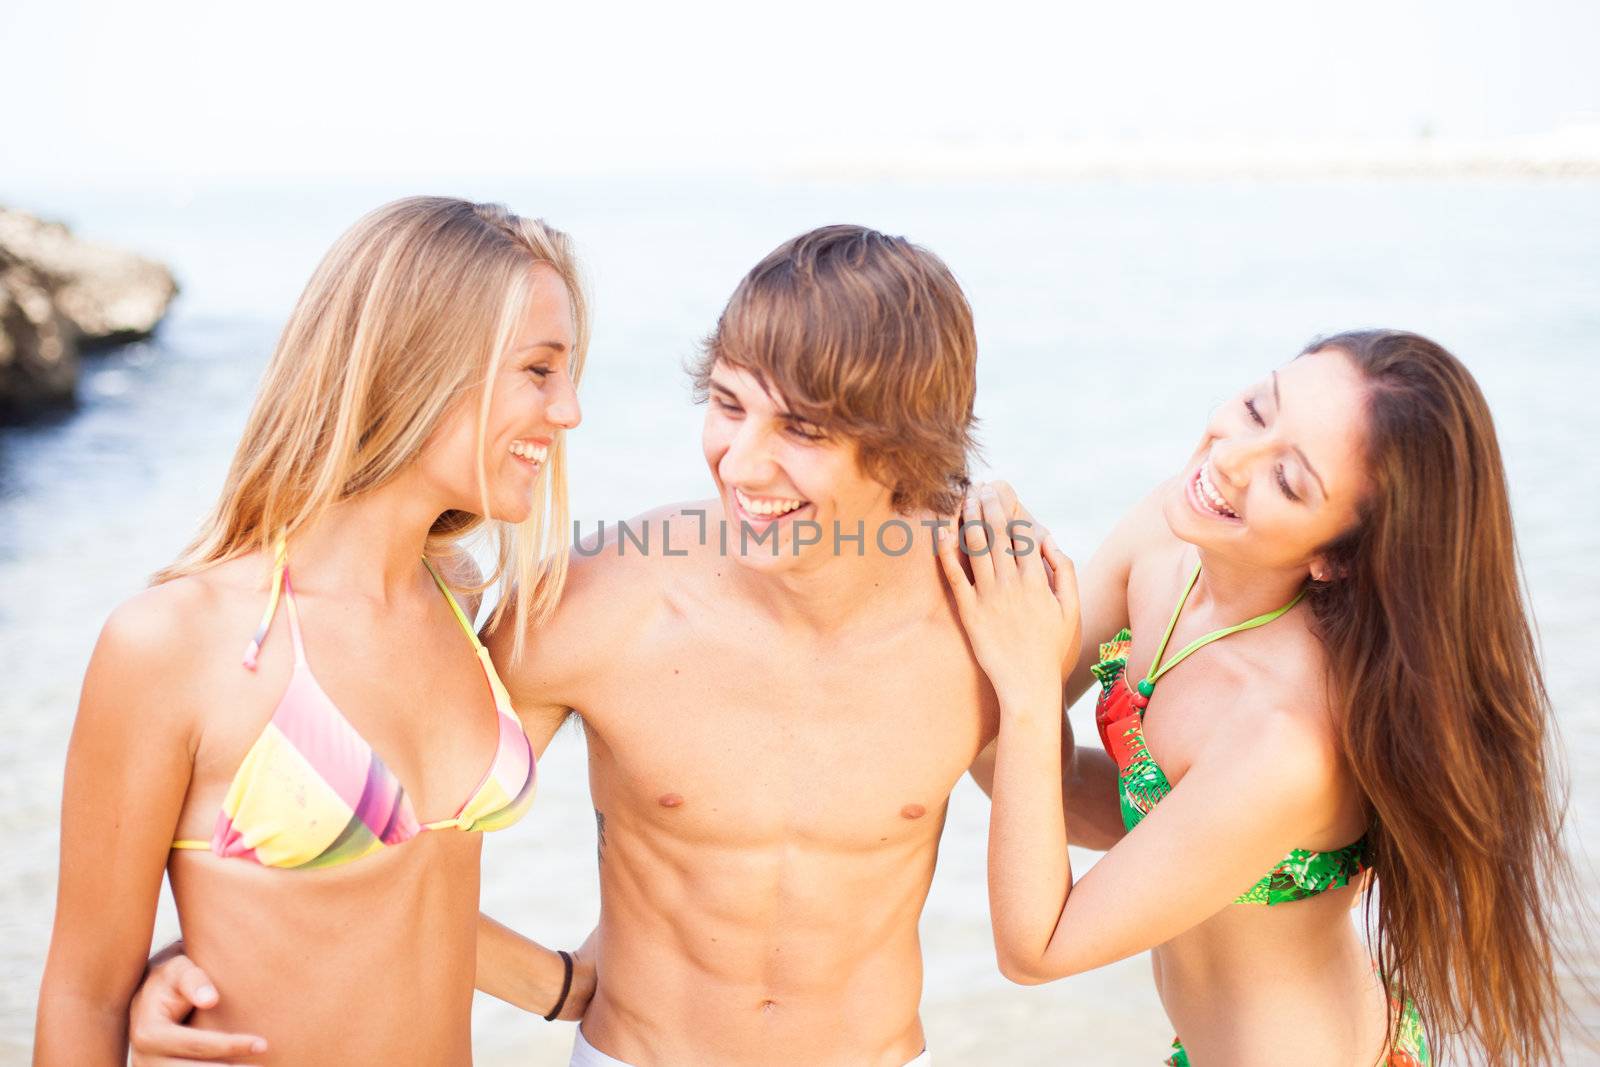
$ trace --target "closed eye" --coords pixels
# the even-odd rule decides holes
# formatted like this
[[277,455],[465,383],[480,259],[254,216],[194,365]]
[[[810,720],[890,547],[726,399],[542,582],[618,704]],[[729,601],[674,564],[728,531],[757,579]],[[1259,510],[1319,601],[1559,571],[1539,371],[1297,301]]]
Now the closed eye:
[[1258,425],[1264,427],[1265,422],[1252,399],[1245,399],[1244,405],[1253,421]]
[[1276,469],[1276,478],[1280,488],[1286,497],[1291,500],[1297,502],[1302,502],[1302,498],[1292,490],[1287,481],[1284,471],[1284,467],[1280,464]]
[[797,438],[808,441],[820,441],[825,435],[821,430],[813,425],[800,423],[789,423],[786,428],[787,432]]
[[712,399],[717,408],[726,413],[733,415],[739,415],[743,413],[742,408],[735,404],[731,403],[719,396],[714,396]]
[[525,367],[525,370],[537,378],[542,381],[547,378],[552,373],[550,368],[546,365],[540,364],[536,364]]

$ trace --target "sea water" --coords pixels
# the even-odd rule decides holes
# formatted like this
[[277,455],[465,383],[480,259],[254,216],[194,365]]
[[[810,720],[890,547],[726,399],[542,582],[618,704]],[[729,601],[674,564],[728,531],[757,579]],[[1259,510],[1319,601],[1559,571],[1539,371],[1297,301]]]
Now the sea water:
[[[595,333],[581,394],[586,419],[571,441],[572,510],[587,528],[711,491],[683,366],[744,271],[786,237],[825,222],[857,222],[908,236],[940,253],[965,287],[977,318],[983,475],[1008,478],[1069,554],[1086,559],[1123,511],[1188,458],[1211,408],[1322,333],[1364,326],[1401,326],[1435,337],[1468,363],[1491,400],[1509,472],[1519,541],[1567,763],[1580,772],[1600,758],[1600,485],[1600,185],[1543,181],[873,184],[679,178],[206,187],[189,184],[0,191],[13,205],[69,220],[83,235],[123,243],[171,263],[184,292],[156,339],[87,361],[77,411],[0,435],[0,1064],[26,1062],[53,908],[62,766],[82,672],[104,616],[181,548],[214,498],[275,336],[312,267],[339,232],[365,210],[395,196],[425,191],[500,200],[573,233],[592,280]],[[940,1064],[1154,1067],[1171,1039],[1143,957],[1036,989],[1011,986],[995,969],[983,876],[988,804],[969,779],[956,788],[922,928],[926,973],[923,1013]],[[598,915],[593,832],[581,735],[568,728],[551,744],[531,817],[485,842],[484,910],[551,946],[576,946]],[[474,1024],[478,1061],[488,1065],[564,1065],[572,1024],[550,1024],[480,996]],[[1592,850],[1600,802],[1593,776],[1573,775],[1572,843]],[[165,900],[155,934],[163,942],[177,927]],[[1086,705],[1074,710],[1080,738],[1094,740]],[[1568,1062],[1594,1062],[1575,1046]]]

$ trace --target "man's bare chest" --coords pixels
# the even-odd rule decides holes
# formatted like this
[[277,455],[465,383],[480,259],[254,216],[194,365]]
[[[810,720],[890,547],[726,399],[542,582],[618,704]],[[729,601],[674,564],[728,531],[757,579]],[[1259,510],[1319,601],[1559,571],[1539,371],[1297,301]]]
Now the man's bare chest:
[[634,651],[631,667],[595,687],[582,712],[590,745],[591,783],[598,804],[637,824],[655,826],[680,839],[737,848],[784,842],[797,847],[871,847],[900,838],[924,836],[941,814],[951,789],[993,733],[993,717],[981,679],[971,664],[893,644],[881,654],[799,655],[750,643],[683,640]]

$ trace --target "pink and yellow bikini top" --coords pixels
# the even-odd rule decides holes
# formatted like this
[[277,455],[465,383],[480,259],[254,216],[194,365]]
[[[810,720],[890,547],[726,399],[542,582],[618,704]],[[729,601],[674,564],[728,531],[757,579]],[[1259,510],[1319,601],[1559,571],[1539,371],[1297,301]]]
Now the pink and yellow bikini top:
[[253,671],[282,594],[287,606],[295,662],[291,678],[270,720],[247,753],[226,794],[210,841],[175,840],[173,849],[208,849],[217,856],[244,858],[268,867],[307,868],[337,866],[433,830],[491,831],[515,823],[531,806],[536,776],[533,748],[512,710],[510,699],[472,625],[430,561],[423,560],[477,653],[495,702],[499,729],[496,751],[482,779],[452,818],[420,824],[403,786],[318,684],[308,665],[287,564],[286,542],[278,541],[272,589],[264,616],[244,655],[244,666]]

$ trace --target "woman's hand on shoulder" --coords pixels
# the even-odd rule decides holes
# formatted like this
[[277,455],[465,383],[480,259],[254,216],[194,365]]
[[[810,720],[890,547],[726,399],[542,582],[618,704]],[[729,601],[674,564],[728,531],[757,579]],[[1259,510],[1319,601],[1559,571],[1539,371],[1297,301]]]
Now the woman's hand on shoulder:
[[1004,709],[1028,707],[1049,695],[1050,714],[1059,714],[1061,679],[1078,652],[1080,623],[1076,581],[1071,561],[1056,546],[1048,531],[1018,503],[1009,507],[998,485],[973,486],[955,532],[940,530],[938,548],[940,564],[975,656],[989,678]]

